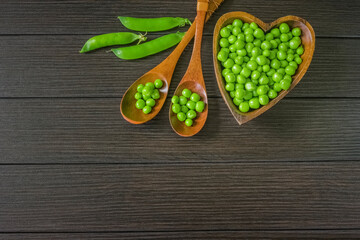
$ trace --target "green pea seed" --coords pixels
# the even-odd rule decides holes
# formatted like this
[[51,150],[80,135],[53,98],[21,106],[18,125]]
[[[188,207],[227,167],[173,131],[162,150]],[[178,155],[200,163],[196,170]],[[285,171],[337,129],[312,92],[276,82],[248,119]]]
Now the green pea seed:
[[135,97],[136,100],[138,100],[142,98],[142,94],[139,92],[137,92],[134,97]]
[[154,89],[152,95],[151,93],[151,98],[155,100],[159,99],[160,97],[160,93],[158,89]]
[[177,116],[178,120],[182,122],[185,121],[186,117],[186,114],[184,112],[180,112],[176,114],[178,115]]
[[142,99],[140,99],[136,101],[136,105],[135,105],[137,109],[143,109],[144,108],[146,104],[144,100]]
[[239,105],[239,110],[242,112],[248,112],[250,108],[249,105],[249,103],[247,102],[241,102]]
[[196,116],[196,112],[193,110],[189,110],[186,115],[187,115],[187,118],[190,119],[194,119]]
[[186,114],[189,110],[187,106],[183,105],[182,107],[181,105],[181,112],[185,113]]
[[205,107],[205,103],[202,101],[198,101],[196,104],[195,108],[196,112],[203,112],[203,111]]
[[159,79],[156,79],[154,82],[154,84],[155,88],[159,89],[162,88],[163,84],[163,81]]
[[188,118],[188,119],[185,120],[185,125],[189,127],[191,127],[193,124],[193,120]]
[[172,111],[176,114],[180,112],[181,110],[181,106],[177,103],[175,104],[173,104],[172,107]]
[[191,98],[190,97],[192,93],[190,90],[185,88],[185,89],[182,90],[182,95],[187,98]]
[[179,103],[179,97],[175,95],[174,95],[171,100],[172,103],[175,104]]
[[147,105],[142,109],[143,113],[148,114],[151,112],[152,108],[151,106]]
[[154,99],[150,98],[147,100],[146,101],[146,105],[151,107],[155,106],[156,103]]
[[179,99],[179,104],[182,105],[186,105],[187,101],[187,98],[183,96],[180,96]]

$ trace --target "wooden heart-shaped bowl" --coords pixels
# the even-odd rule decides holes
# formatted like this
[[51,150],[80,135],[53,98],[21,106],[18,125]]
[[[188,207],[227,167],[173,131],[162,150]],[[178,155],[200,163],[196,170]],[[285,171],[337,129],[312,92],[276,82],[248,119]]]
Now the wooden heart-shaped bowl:
[[[262,21],[249,13],[243,12],[230,12],[220,17],[215,27],[213,37],[213,61],[218,85],[222,96],[234,117],[240,125],[249,121],[260,115],[271,108],[292,90],[300,81],[306,72],[311,62],[315,48],[315,34],[311,25],[305,20],[296,16],[288,16],[282,17],[269,24]],[[304,52],[302,56],[302,62],[298,67],[294,76],[292,76],[293,80],[289,89],[280,91],[277,97],[273,99],[266,105],[256,110],[246,113],[241,112],[233,102],[225,87],[225,81],[222,76],[221,64],[216,58],[220,48],[219,44],[220,34],[220,30],[227,25],[232,23],[236,19],[240,19],[244,22],[250,23],[255,22],[259,27],[263,29],[265,33],[275,27],[277,27],[282,23],[287,23],[292,28],[299,27],[302,31],[301,40],[304,48]]]

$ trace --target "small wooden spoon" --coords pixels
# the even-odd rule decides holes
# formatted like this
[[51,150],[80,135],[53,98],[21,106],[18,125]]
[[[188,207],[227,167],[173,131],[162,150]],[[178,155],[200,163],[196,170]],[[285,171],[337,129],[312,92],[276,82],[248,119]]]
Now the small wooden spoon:
[[[142,76],[137,80],[128,88],[123,97],[120,105],[120,109],[121,113],[125,120],[133,124],[141,124],[146,122],[152,119],[158,114],[162,107],[166,99],[171,81],[174,70],[178,60],[185,48],[194,36],[195,32],[196,24],[192,24],[185,35],[182,40],[177,46],[171,54],[162,62],[154,68]],[[160,99],[156,100],[156,104],[152,109],[151,113],[147,114],[142,113],[142,111],[136,108],[135,105],[136,100],[134,96],[137,91],[137,86],[140,84],[144,84],[150,81],[155,81],[153,80],[160,79],[164,81],[164,86],[160,90]],[[206,17],[206,22],[212,14],[219,6],[224,0],[212,0],[209,4],[208,11]]]
[[208,113],[208,103],[206,90],[203,76],[202,72],[201,61],[201,46],[203,31],[205,16],[208,6],[208,0],[198,0],[197,10],[196,25],[196,30],[194,43],[192,56],[187,70],[184,76],[175,91],[175,95],[180,96],[183,89],[188,89],[195,93],[199,94],[202,100],[205,104],[205,110],[201,113],[197,113],[197,116],[194,120],[193,126],[189,127],[185,125],[185,123],[178,120],[177,118],[177,114],[173,113],[171,104],[169,113],[170,123],[174,131],[181,136],[185,137],[189,137],[194,135],[200,131],[204,125],[206,121]]
[[[220,17],[215,27],[213,37],[213,58],[215,73],[220,91],[222,96],[235,119],[241,125],[255,118],[271,108],[290,92],[300,81],[305,74],[312,60],[315,48],[315,33],[309,22],[297,16],[286,16],[278,19],[271,23],[265,23],[251,14],[244,12],[230,12]],[[246,113],[240,112],[237,106],[233,102],[227,91],[225,89],[225,82],[222,76],[221,64],[217,61],[217,55],[219,48],[220,30],[227,25],[233,22],[236,19],[240,19],[244,22],[250,23],[255,22],[259,27],[263,29],[265,33],[275,27],[277,27],[282,23],[287,23],[292,28],[298,27],[302,30],[302,34],[301,38],[304,49],[304,53],[301,57],[303,61],[299,66],[293,78],[292,84],[288,90],[279,92],[279,94],[276,98],[272,100],[266,105],[256,110]]]

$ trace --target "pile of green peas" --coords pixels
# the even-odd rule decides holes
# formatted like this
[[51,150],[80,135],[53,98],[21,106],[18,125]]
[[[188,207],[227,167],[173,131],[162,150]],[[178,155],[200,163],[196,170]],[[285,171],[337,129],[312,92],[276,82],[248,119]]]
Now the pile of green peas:
[[222,74],[226,83],[225,88],[229,93],[234,103],[242,113],[257,109],[264,105],[268,104],[270,100],[276,98],[279,92],[290,88],[292,81],[292,77],[295,73],[298,67],[302,62],[301,55],[305,52],[300,37],[302,33],[300,28],[295,28],[291,29],[287,23],[283,23],[266,34],[255,22],[247,23],[243,23],[240,19],[236,19],[230,24],[220,30],[220,37],[219,44],[221,48],[217,56],[223,67]]
[[199,113],[203,112],[205,107],[205,103],[199,99],[201,99],[201,98],[199,94],[191,92],[192,91],[186,88],[182,90],[182,95],[180,96],[174,95],[172,98],[172,109],[173,113],[177,114],[177,117],[179,121],[184,122],[186,126],[191,127],[193,124],[193,119],[195,119],[197,115],[197,111]]
[[156,100],[160,98],[160,93],[158,89],[162,88],[163,86],[163,81],[159,79],[157,79],[153,82],[148,82],[144,85],[140,83],[137,87],[137,93],[135,93],[135,99],[137,100],[135,104],[136,108],[143,111],[144,114],[149,114],[152,110],[156,103],[155,99]]

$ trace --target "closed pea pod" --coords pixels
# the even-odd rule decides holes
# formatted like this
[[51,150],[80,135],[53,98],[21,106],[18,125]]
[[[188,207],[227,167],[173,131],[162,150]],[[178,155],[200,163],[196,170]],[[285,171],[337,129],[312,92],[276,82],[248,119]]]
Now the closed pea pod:
[[185,34],[186,33],[180,32],[176,32],[178,33],[174,33],[166,35],[145,43],[138,45],[114,49],[110,50],[119,58],[127,60],[137,59],[152,55],[167,49],[179,43]]
[[138,31],[155,32],[168,30],[177,27],[182,27],[186,25],[186,24],[191,25],[191,21],[187,18],[173,17],[150,18],[139,18],[129,17],[119,16],[118,18],[125,27],[131,30]]
[[131,43],[137,40],[139,40],[139,42],[144,41],[147,39],[144,35],[127,32],[119,32],[117,33],[111,33],[95,36],[91,38],[85,43],[83,47],[80,51],[80,53],[84,53],[87,52],[104,47],[118,45],[122,45]]

